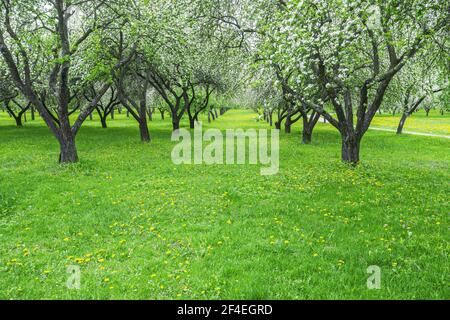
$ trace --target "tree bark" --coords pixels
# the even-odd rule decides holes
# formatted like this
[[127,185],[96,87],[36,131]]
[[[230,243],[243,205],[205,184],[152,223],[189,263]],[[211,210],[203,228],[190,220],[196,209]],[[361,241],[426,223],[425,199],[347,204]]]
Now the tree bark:
[[139,121],[139,125],[141,141],[144,142],[150,142],[151,139],[150,136],[147,124],[147,121],[145,117],[142,121]]
[[143,142],[150,142],[150,136],[147,123],[147,101],[146,96],[148,87],[148,83],[146,82],[145,82],[141,95],[139,113],[139,124],[141,140]]
[[396,133],[398,134],[402,134],[402,131],[407,118],[409,117],[408,113],[404,112],[402,116],[398,126],[397,131]]
[[348,134],[343,134],[342,137],[342,161],[353,165],[357,165],[359,163],[360,159],[360,140],[356,135]]
[[19,116],[15,117],[14,117],[16,122],[16,126],[18,127],[22,127],[23,126],[22,122],[22,118],[20,114]]
[[286,118],[285,125],[285,133],[290,134],[291,132],[291,116],[289,116]]
[[302,143],[305,144],[311,144],[312,140],[312,134],[311,130],[307,127],[304,127],[302,133]]
[[71,131],[69,132],[62,133],[62,135],[59,139],[60,145],[60,150],[59,163],[64,164],[70,163],[74,163],[78,162],[78,158],[76,146],[75,142],[75,138],[72,133]]
[[149,121],[153,121],[153,109],[151,108],[149,108],[148,113],[148,119]]
[[160,110],[161,118],[161,120],[164,120],[165,118],[165,114],[164,116],[165,112],[164,110]]
[[180,127],[180,119],[178,118],[178,114],[175,112],[177,111],[173,112],[172,113],[172,119],[173,131],[175,131],[179,129]]
[[303,122],[302,139],[303,144],[310,144],[312,140],[312,134],[314,129],[320,118],[320,114],[314,111],[312,112],[310,116],[308,116],[308,113],[304,111],[300,111],[302,115]]
[[312,128],[311,128],[309,123],[308,122],[308,118],[307,116],[303,116],[303,122],[302,139],[302,143],[305,144],[311,144],[312,138]]
[[102,128],[106,129],[107,127],[106,117],[100,117]]

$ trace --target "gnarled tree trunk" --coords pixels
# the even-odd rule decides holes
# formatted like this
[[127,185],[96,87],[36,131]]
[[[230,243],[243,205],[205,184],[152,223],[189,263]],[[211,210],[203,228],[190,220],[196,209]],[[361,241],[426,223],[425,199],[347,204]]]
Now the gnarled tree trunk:
[[312,140],[312,133],[317,123],[320,118],[320,114],[314,111],[312,113],[308,118],[308,113],[304,111],[301,111],[303,121],[302,140],[303,144],[310,144]]
[[360,159],[360,141],[361,139],[355,134],[343,133],[345,134],[341,134],[342,138],[342,160],[353,165],[357,165],[359,163]]
[[78,156],[75,142],[75,138],[71,131],[71,129],[69,133],[69,131],[65,132],[61,132],[61,135],[59,139],[60,147],[59,163],[64,164],[70,163],[74,163],[78,162]]

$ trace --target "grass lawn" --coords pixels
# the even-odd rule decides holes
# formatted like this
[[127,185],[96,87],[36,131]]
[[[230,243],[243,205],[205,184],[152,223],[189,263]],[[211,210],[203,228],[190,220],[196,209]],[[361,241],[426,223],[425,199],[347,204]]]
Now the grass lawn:
[[[152,141],[149,145],[140,144],[137,123],[119,116],[119,120],[109,121],[110,128],[101,130],[99,121],[86,121],[77,139],[80,164],[66,166],[57,166],[58,148],[55,138],[40,121],[29,122],[19,130],[5,113],[0,113],[0,299],[303,299],[361,299],[380,298],[423,299],[450,298],[449,227],[450,140],[445,139],[369,131],[362,142],[362,164],[354,169],[340,162],[340,136],[330,125],[319,124],[314,134],[312,146],[301,145],[298,125],[289,136],[281,132],[280,173],[274,176],[260,176],[259,166],[245,165],[223,166],[174,166],[171,161],[170,118],[160,122],[158,114],[150,125]],[[267,124],[254,121],[255,116],[247,111],[230,111],[211,125],[220,128],[266,128]],[[66,286],[68,264],[81,267],[81,290],[69,290]],[[381,267],[381,290],[369,290],[366,285],[367,267],[372,265]],[[407,123],[405,130],[420,130],[410,127],[418,116],[414,115]],[[436,129],[443,134],[450,131],[448,122]]]
[[[409,117],[406,121],[404,129],[406,131],[429,133],[437,134],[450,135],[450,114],[448,113],[441,115],[438,110],[431,110],[429,116],[427,117],[424,111],[420,110]],[[372,126],[397,130],[398,125],[401,117],[401,113],[394,116],[390,114],[377,115],[372,122]]]

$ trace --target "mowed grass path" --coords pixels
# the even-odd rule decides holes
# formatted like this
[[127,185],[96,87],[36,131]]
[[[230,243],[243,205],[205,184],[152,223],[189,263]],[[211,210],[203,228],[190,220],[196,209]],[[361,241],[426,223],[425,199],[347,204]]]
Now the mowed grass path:
[[[68,166],[57,166],[58,147],[53,136],[39,121],[29,122],[21,129],[15,128],[11,120],[0,112],[0,299],[7,299],[291,299],[420,298],[424,299],[449,298],[449,193],[450,140],[370,131],[362,142],[362,164],[354,169],[340,162],[340,138],[332,127],[320,124],[314,133],[312,146],[301,145],[298,126],[291,135],[281,134],[280,173],[274,176],[260,176],[259,166],[245,165],[223,166],[174,166],[171,161],[170,120],[150,122],[152,141],[149,145],[140,144],[136,122],[122,118],[109,122],[110,128],[101,130],[98,121],[87,121],[77,139],[80,163]],[[254,121],[255,115],[245,111],[230,111],[210,126],[221,128],[266,128],[267,124]],[[81,267],[81,290],[69,290],[66,286],[68,264]],[[368,290],[366,268],[372,265],[381,267],[381,290]]]
[[[404,131],[408,131],[425,133],[438,134],[450,136],[450,114],[448,113],[441,115],[438,110],[431,110],[429,116],[427,117],[424,111],[420,110],[412,115],[407,119],[404,127]],[[377,127],[397,130],[400,119],[402,115],[397,113],[395,116],[388,114],[378,115],[373,119],[372,126]]]

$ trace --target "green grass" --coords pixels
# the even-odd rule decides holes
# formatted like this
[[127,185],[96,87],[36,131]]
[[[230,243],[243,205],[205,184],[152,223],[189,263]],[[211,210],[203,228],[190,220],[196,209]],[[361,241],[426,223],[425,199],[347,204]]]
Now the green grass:
[[[441,115],[438,110],[431,110],[429,116],[427,117],[424,111],[420,110],[419,112],[415,113],[409,117],[406,121],[404,128],[405,131],[409,131],[427,133],[437,134],[450,135],[450,114],[448,113]],[[386,128],[396,130],[398,126],[401,116],[401,114],[397,114],[393,116],[389,114],[384,114],[382,115],[378,115],[374,118],[372,122],[372,126]]]
[[[0,112],[0,299],[251,299],[393,299],[449,299],[449,193],[450,142],[445,139],[407,135],[400,136],[387,132],[369,131],[363,140],[360,166],[355,169],[340,163],[340,137],[332,127],[320,124],[314,133],[312,146],[301,145],[298,125],[291,135],[281,134],[280,173],[274,176],[260,176],[258,166],[176,166],[171,163],[170,118],[163,122],[158,119],[149,124],[153,141],[147,145],[140,143],[136,123],[123,118],[109,122],[110,128],[101,130],[98,121],[87,121],[76,139],[81,163],[67,166],[57,166],[58,147],[54,138],[40,121],[29,122],[21,129],[14,128],[12,120]],[[266,128],[267,124],[253,121],[254,115],[245,111],[230,111],[210,126],[221,128]],[[81,269],[81,290],[70,290],[66,288],[67,265],[79,265]],[[380,290],[368,290],[366,268],[377,264],[382,270]]]

